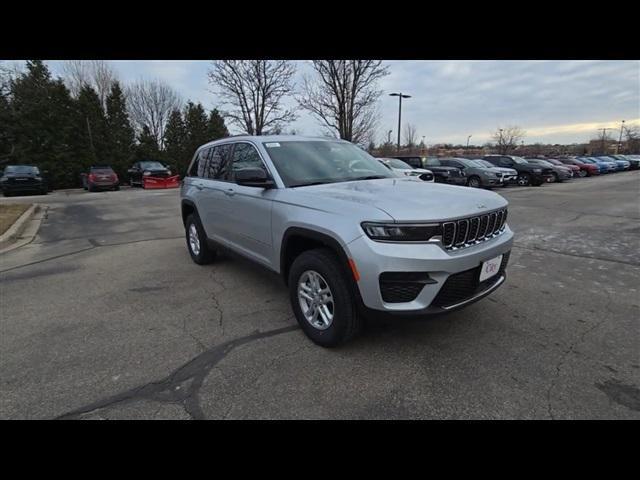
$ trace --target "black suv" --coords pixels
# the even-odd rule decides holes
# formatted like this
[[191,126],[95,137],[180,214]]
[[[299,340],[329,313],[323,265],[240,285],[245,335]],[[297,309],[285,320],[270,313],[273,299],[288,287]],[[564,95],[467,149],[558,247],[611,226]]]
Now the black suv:
[[0,188],[4,196],[9,196],[15,192],[35,192],[44,195],[49,191],[47,181],[37,166],[29,165],[7,165],[0,179]]
[[503,167],[515,169],[518,173],[517,184],[521,186],[539,186],[546,182],[551,182],[554,178],[554,172],[552,168],[544,167],[531,164],[521,157],[510,155],[487,155],[482,158],[498,167]]
[[444,183],[463,186],[467,184],[467,179],[465,173],[459,168],[443,165],[437,158],[433,157],[409,156],[395,156],[393,157],[403,161],[415,168],[427,169],[434,173],[435,178],[435,182]]

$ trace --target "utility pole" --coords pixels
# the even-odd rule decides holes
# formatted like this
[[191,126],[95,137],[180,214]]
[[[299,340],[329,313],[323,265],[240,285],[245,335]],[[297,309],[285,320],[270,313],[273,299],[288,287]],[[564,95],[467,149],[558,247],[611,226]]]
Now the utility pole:
[[85,117],[86,119],[87,126],[90,143],[91,150],[93,155],[94,161],[97,160],[95,152],[95,150],[92,138],[92,134],[90,124],[88,117]]
[[616,154],[618,154],[621,147],[621,143],[622,135],[624,127],[625,120],[622,120],[621,124],[619,140],[616,150]]
[[606,153],[605,141],[606,137],[606,130],[610,130],[612,128],[602,128],[597,130],[603,130],[601,145],[602,150],[602,154],[605,155]]
[[399,98],[399,105],[398,124],[397,145],[397,149],[398,153],[400,151],[401,131],[401,119],[402,99],[405,98],[412,98],[410,97],[412,96],[403,94],[401,92],[399,93],[392,93],[388,95],[393,96],[398,96]]

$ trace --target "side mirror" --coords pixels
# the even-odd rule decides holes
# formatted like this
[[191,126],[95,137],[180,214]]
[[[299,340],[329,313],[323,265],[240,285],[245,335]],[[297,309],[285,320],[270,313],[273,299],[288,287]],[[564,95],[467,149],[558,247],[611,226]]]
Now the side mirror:
[[245,168],[234,172],[235,181],[238,185],[245,186],[267,188],[272,188],[276,184],[268,177],[266,172],[261,168]]

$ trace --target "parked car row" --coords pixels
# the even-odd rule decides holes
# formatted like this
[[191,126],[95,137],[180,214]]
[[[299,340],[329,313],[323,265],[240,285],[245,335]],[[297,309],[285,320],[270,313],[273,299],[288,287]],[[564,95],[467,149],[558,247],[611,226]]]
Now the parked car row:
[[477,188],[505,187],[509,185],[530,186],[540,186],[545,183],[558,182],[608,173],[640,168],[640,155],[620,155],[589,157],[566,157],[558,158],[526,157],[493,154],[478,158],[408,156],[407,155],[377,159],[399,175],[416,176],[423,180]]

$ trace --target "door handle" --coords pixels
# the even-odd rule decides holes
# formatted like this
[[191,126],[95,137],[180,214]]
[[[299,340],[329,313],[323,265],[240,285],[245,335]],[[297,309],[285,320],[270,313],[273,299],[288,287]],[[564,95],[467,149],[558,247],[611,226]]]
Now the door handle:
[[224,193],[229,196],[231,196],[235,195],[235,190],[231,188],[230,188],[226,190],[225,189]]
[[195,184],[195,187],[199,190],[201,190],[205,187],[201,184]]

